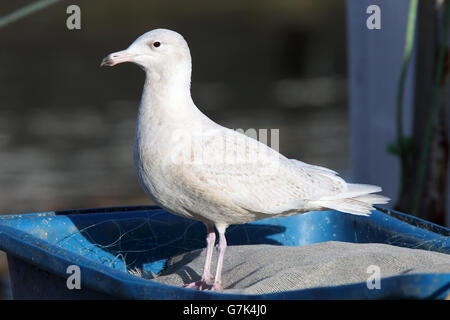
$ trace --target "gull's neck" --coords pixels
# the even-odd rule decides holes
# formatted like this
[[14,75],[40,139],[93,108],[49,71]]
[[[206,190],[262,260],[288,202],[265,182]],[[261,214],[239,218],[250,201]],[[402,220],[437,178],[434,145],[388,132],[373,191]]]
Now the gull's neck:
[[155,73],[147,72],[141,100],[138,113],[137,125],[136,129],[137,137],[142,138],[143,136],[151,135],[155,136],[159,132],[167,132],[176,129],[186,129],[197,128],[211,122],[195,105],[192,99],[190,89],[190,72],[186,72],[182,75],[173,74],[169,77],[164,78]]
[[168,77],[163,77],[156,73],[147,72],[140,105],[139,110],[139,116],[158,118],[158,120],[173,120],[179,117],[181,113],[187,115],[196,109],[191,97],[190,88],[190,79],[186,77],[175,74]]

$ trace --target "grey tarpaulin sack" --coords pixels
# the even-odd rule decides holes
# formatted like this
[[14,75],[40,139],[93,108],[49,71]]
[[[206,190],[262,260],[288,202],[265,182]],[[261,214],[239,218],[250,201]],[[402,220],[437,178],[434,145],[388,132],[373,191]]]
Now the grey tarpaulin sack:
[[[223,267],[223,292],[250,294],[259,294],[315,287],[332,286],[352,283],[365,282],[371,275],[368,271],[368,267],[373,265],[379,268],[381,278],[408,273],[450,273],[450,255],[436,252],[417,249],[412,249],[377,243],[352,243],[332,241],[301,246],[249,245],[228,247]],[[202,273],[205,256],[205,250],[201,249],[178,255],[168,260],[165,269],[152,280],[178,286],[194,281],[199,280]]]

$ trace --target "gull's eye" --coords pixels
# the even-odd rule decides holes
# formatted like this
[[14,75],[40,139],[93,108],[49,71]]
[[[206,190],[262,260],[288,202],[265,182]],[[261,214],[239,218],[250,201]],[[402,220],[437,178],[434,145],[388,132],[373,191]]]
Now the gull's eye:
[[160,47],[161,43],[159,41],[155,41],[154,43],[153,41],[153,47]]

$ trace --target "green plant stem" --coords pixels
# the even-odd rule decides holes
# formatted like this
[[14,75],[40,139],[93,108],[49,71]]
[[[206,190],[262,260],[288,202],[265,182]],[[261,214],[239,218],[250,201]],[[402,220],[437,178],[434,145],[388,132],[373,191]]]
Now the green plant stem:
[[442,37],[440,44],[438,59],[432,93],[432,99],[428,114],[424,141],[420,156],[417,188],[414,196],[413,209],[413,214],[417,215],[420,207],[423,191],[428,158],[432,135],[433,123],[437,109],[438,101],[439,89],[443,74],[443,70],[444,58],[447,45],[448,34],[450,14],[450,6],[448,2],[444,2],[445,10],[445,16]]
[[11,13],[6,15],[7,16],[0,17],[0,28],[2,28],[22,18],[30,15],[35,12],[43,9],[61,0],[40,0],[28,5],[21,8]]
[[411,0],[410,3],[407,24],[404,52],[400,75],[398,84],[397,101],[397,145],[401,162],[400,182],[401,186],[401,191],[403,191],[405,187],[405,172],[407,157],[407,151],[404,147],[403,124],[403,102],[404,90],[408,68],[411,58],[414,41],[418,4],[418,0]]

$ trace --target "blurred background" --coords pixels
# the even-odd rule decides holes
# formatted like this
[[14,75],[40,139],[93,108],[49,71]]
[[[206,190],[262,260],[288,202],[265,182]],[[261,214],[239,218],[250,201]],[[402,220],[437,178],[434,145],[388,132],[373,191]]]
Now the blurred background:
[[[2,213],[31,212],[86,207],[146,204],[149,200],[139,187],[134,172],[132,151],[136,116],[145,74],[133,64],[124,64],[113,69],[98,67],[102,58],[112,52],[124,49],[143,33],[157,27],[173,29],[184,35],[190,45],[193,62],[192,95],[199,108],[218,123],[231,128],[280,128],[280,151],[288,156],[330,167],[346,175],[348,168],[348,144],[346,72],[345,1],[282,1],[260,1],[257,5],[244,1],[226,1],[219,6],[211,1],[193,1],[186,6],[166,1],[124,1],[98,0],[94,1],[61,1],[0,30],[1,49],[0,96],[0,197]],[[68,30],[66,26],[68,4],[77,4],[81,9],[81,30]],[[2,1],[0,7],[0,13],[6,14],[34,1]]]
[[[356,158],[350,154],[352,144],[349,102],[347,40],[348,8],[345,0],[262,0],[257,2],[240,0],[175,2],[159,0],[147,1],[127,0],[66,1],[62,0],[0,29],[0,213],[5,214],[110,206],[146,205],[151,203],[138,185],[133,166],[133,145],[136,115],[145,74],[133,64],[124,64],[113,68],[99,68],[100,61],[109,53],[124,49],[145,31],[160,27],[172,29],[182,34],[189,43],[193,62],[192,95],[198,107],[217,123],[232,128],[280,129],[280,152],[289,157],[336,170],[346,179],[369,183],[380,182],[373,178],[355,174]],[[68,30],[66,7],[76,3],[81,9],[81,30]],[[0,17],[37,1],[29,0],[16,0],[0,2]],[[405,25],[401,22],[401,33],[391,38],[401,46],[395,57],[401,58]],[[0,272],[6,280],[5,255],[0,255]],[[387,152],[383,141],[380,151],[394,163],[399,161]],[[401,1],[404,5],[400,20],[406,22],[408,1]],[[394,197],[398,187],[381,186],[388,188],[388,196]],[[360,17],[364,24],[367,17],[364,7]],[[399,72],[400,64],[385,67]],[[379,170],[390,171],[382,165]],[[366,167],[359,165],[362,173]],[[381,5],[383,1],[372,1]]]

